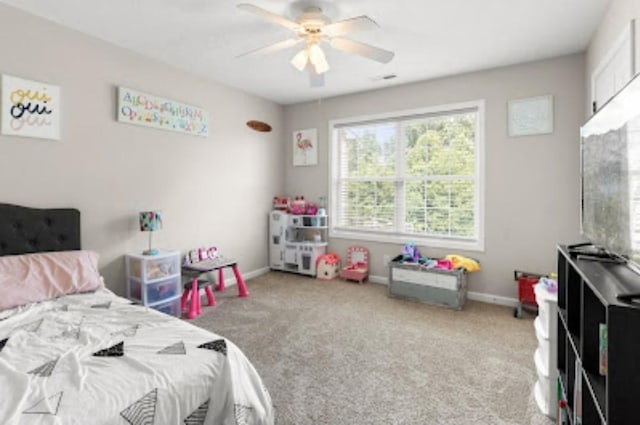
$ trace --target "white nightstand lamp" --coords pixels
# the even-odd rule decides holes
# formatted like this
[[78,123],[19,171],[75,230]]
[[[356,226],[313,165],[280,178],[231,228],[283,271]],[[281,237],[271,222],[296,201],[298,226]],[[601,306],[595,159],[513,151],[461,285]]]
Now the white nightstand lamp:
[[139,217],[140,231],[144,231],[149,232],[149,243],[148,250],[143,251],[143,255],[158,255],[159,251],[158,249],[152,249],[152,232],[162,229],[162,215],[160,211],[145,211],[139,213]]

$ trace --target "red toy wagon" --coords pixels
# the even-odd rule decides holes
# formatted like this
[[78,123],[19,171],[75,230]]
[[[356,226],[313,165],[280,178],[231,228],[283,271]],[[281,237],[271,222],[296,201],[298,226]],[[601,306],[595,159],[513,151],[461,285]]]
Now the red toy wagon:
[[518,283],[518,305],[514,309],[513,315],[517,318],[521,317],[523,308],[529,308],[537,312],[537,308],[538,306],[536,300],[533,286],[538,283],[539,279],[542,277],[548,277],[545,275],[514,270],[514,278]]

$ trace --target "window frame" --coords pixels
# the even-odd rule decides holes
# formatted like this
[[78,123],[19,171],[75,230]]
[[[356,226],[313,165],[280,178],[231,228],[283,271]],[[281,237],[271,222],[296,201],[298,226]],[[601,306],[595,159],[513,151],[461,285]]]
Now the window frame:
[[[378,231],[343,228],[337,227],[335,219],[329,219],[329,237],[343,239],[348,239],[387,243],[406,243],[410,241],[420,245],[438,248],[458,249],[472,251],[484,251],[485,205],[485,148],[484,144],[485,134],[485,99],[446,104],[406,110],[401,110],[370,115],[358,116],[330,120],[328,124],[329,146],[329,189],[328,200],[330,217],[338,217],[338,174],[340,169],[339,164],[339,140],[336,126],[356,125],[368,122],[401,120],[420,115],[440,115],[472,109],[477,110],[475,171],[474,180],[477,184],[474,193],[475,200],[474,207],[476,234],[474,238],[440,237],[401,233],[397,231],[391,233]],[[403,200],[396,198],[396,209]],[[404,181],[411,181],[407,176],[403,176]],[[399,181],[395,176],[394,180]],[[398,223],[395,224],[397,230]]]

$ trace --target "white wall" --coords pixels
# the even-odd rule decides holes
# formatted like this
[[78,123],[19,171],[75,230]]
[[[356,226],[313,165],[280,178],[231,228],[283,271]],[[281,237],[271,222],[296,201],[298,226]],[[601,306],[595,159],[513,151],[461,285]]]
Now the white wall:
[[[254,271],[267,266],[267,217],[273,195],[282,192],[284,185],[282,147],[282,107],[269,101],[202,79],[0,4],[0,73],[60,85],[62,101],[62,137],[60,141],[0,136],[0,201],[38,207],[76,207],[82,212],[82,242],[84,248],[98,251],[101,255],[100,266],[110,288],[122,293],[124,286],[124,253],[141,253],[147,243],[147,234],[138,231],[137,212],[148,209],[161,209],[164,214],[164,229],[154,234],[154,246],[184,251],[198,246],[216,245],[226,254],[238,258],[241,271]],[[118,123],[115,119],[117,85],[125,86],[205,108],[210,114],[210,135],[205,138]],[[257,133],[244,125],[251,118],[269,122],[275,130],[270,133]]]
[[[480,259],[483,270],[469,277],[471,291],[502,297],[517,298],[516,284],[513,280],[513,269],[547,273],[556,269],[556,243],[570,243],[579,240],[579,127],[583,120],[584,90],[584,56],[580,54],[559,58],[456,76],[285,107],[285,137],[289,146],[292,131],[299,129],[317,128],[319,137],[319,165],[311,167],[292,167],[292,147],[286,148],[286,195],[304,195],[311,200],[328,193],[328,120],[481,99],[486,99],[486,191],[485,252],[456,252]],[[555,129],[553,134],[513,138],[507,137],[507,100],[547,94],[554,95],[555,111]],[[392,244],[366,243],[371,253],[371,275],[386,276],[387,271],[383,264],[383,255],[396,256],[401,246]],[[344,257],[348,245],[355,241],[333,238],[328,248]],[[424,255],[441,256],[453,251],[420,247]]]

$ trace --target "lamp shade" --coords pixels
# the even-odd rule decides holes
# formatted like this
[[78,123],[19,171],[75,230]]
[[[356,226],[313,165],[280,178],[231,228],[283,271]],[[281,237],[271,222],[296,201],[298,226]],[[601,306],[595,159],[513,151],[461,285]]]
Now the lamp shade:
[[291,61],[292,65],[300,71],[302,71],[306,66],[309,56],[307,49],[305,48],[299,52],[293,57]]
[[145,211],[139,213],[139,217],[140,231],[154,231],[162,229],[162,215],[160,211]]

